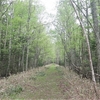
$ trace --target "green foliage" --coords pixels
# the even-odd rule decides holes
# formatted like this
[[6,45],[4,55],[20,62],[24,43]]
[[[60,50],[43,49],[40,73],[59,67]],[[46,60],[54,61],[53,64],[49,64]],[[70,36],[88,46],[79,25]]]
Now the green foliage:
[[96,42],[95,38],[91,35],[90,42],[90,46],[92,51],[95,51],[96,49]]
[[[52,41],[48,35],[44,26],[40,20],[39,17],[44,8],[39,3],[37,0],[30,0],[31,2],[30,7],[29,4],[29,0],[17,0],[11,3],[11,6],[6,0],[4,1],[2,1],[2,6],[0,6],[1,9],[2,7],[2,12],[0,12],[0,16],[3,12],[5,12],[4,16],[0,18],[0,33],[2,33],[0,36],[0,62],[2,62],[1,69],[5,68],[2,66],[6,66],[5,70],[6,70],[4,74],[8,73],[7,69],[8,70],[9,68],[9,72],[13,72],[21,71],[24,69],[25,70],[27,56],[28,54],[28,68],[36,66],[41,66],[45,63],[50,61],[51,63],[55,59],[54,46],[55,45],[51,43]],[[29,48],[29,52],[27,55],[27,51]],[[5,2],[5,4],[3,3]],[[6,8],[8,7],[8,9]],[[7,9],[7,12],[6,10]]]
[[30,80],[34,80],[35,81],[37,79],[36,76],[32,76],[28,79]]
[[64,75],[64,72],[63,72],[61,67],[56,67],[57,72],[58,70],[59,75]]
[[16,95],[22,92],[23,90],[23,88],[19,85],[15,85],[17,86],[12,86],[7,89],[6,92],[8,96],[11,96]]
[[45,76],[45,72],[38,72],[36,75],[36,77],[41,77]]

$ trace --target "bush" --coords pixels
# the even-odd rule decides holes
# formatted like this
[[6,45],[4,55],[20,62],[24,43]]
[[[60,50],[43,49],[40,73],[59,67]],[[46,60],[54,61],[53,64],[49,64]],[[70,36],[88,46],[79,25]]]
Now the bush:
[[28,79],[30,80],[34,80],[35,82],[36,78],[37,77],[33,76]]
[[12,86],[7,89],[7,95],[12,96],[10,95],[18,94],[23,91],[23,88],[21,86],[17,85],[18,86]]
[[42,76],[40,77],[45,76],[45,73],[43,72],[38,72],[36,76]]
[[60,75],[64,75],[64,73],[60,67],[56,67],[56,69],[59,73]]

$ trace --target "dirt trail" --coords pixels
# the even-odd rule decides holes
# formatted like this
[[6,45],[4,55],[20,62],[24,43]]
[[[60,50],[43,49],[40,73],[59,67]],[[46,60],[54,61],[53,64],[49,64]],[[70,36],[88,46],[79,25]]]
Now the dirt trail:
[[[29,70],[31,71],[20,73],[22,74],[14,75],[10,76],[6,81],[6,79],[0,80],[0,99],[7,100],[35,100],[39,99],[54,100],[96,100],[95,91],[94,93],[92,82],[86,79],[80,79],[79,76],[72,71],[70,71],[66,68],[53,64],[46,66],[37,69]],[[99,91],[99,86],[98,89]]]

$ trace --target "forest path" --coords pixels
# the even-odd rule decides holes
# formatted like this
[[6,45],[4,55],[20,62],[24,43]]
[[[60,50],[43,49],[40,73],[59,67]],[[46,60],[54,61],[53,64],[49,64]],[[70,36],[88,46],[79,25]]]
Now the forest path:
[[[1,82],[5,85],[4,88],[5,92],[1,94],[0,94],[2,98],[2,99],[7,100],[35,100],[39,99],[54,100],[96,100],[95,93],[93,89],[93,83],[86,79],[80,79],[79,76],[72,71],[70,71],[66,68],[59,66],[55,64],[51,64],[43,67],[31,70],[27,72],[24,72],[18,75],[13,75],[11,76],[7,79],[8,80],[4,79],[0,81]],[[2,86],[1,86],[2,88],[4,87]]]

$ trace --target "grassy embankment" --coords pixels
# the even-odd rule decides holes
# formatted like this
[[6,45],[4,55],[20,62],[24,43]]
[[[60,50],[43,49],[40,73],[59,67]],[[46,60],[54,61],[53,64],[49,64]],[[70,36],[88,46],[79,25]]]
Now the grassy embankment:
[[[63,100],[96,100],[95,92],[93,89],[93,85],[91,81],[86,79],[80,79],[79,76],[72,71],[70,71],[66,68],[53,64],[50,65],[35,69],[25,72],[23,72],[17,75],[13,75],[8,78],[7,80],[5,79],[0,80],[0,99],[7,100],[26,100],[26,99],[29,100],[44,99],[51,100],[49,99]],[[99,90],[99,87],[98,88]]]

